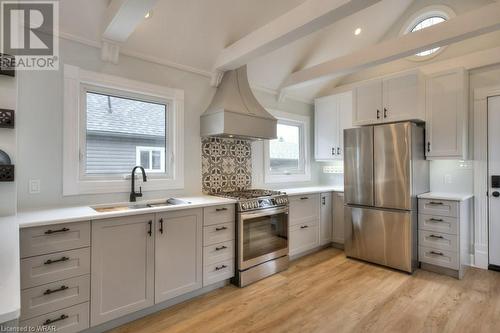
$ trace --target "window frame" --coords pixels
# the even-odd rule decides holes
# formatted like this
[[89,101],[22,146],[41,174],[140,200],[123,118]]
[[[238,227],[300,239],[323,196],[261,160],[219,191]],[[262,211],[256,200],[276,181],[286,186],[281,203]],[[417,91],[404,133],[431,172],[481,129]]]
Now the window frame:
[[113,96],[156,103],[165,104],[167,108],[167,135],[166,139],[169,146],[168,150],[170,154],[165,160],[170,166],[164,165],[169,174],[148,173],[148,181],[142,185],[144,191],[171,189],[182,189],[184,185],[184,110],[184,91],[151,84],[106,74],[83,70],[75,66],[64,65],[64,104],[63,157],[63,195],[95,194],[100,193],[118,193],[130,191],[130,175],[85,175],[86,144],[86,92],[109,94]]
[[299,163],[304,167],[297,173],[273,173],[270,169],[270,140],[266,140],[264,143],[264,182],[267,184],[289,182],[296,182],[311,181],[311,168],[310,145],[310,117],[274,110],[268,110],[272,115],[278,119],[278,123],[289,125],[299,126]]
[[[452,18],[456,16],[456,14],[450,7],[442,5],[435,5],[431,6],[428,6],[418,11],[411,16],[410,16],[402,27],[399,34],[401,36],[412,32],[413,29],[421,22],[429,18],[434,17],[440,17],[447,21]],[[406,58],[409,60],[415,61],[417,62],[430,60],[438,55],[446,49],[448,45],[440,46],[439,49],[433,53],[423,56],[418,56],[417,53]]]

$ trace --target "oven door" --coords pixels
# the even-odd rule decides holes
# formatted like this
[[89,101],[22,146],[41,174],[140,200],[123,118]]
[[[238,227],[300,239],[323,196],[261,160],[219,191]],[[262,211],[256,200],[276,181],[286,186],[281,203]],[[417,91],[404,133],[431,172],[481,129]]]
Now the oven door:
[[238,269],[243,270],[264,262],[283,256],[288,255],[288,207],[281,207],[248,212],[238,213]]

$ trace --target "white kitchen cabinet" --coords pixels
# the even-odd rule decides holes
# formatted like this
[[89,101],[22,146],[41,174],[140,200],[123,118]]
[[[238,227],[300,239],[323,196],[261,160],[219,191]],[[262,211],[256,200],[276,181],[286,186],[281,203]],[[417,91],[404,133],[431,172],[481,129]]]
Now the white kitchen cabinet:
[[306,194],[304,195],[289,196],[289,222],[290,226],[289,237],[289,255],[294,256],[302,254],[320,246],[320,233],[319,229],[320,221],[320,194]]
[[382,80],[372,80],[355,87],[353,91],[353,124],[358,126],[371,124],[379,122],[383,106],[382,95]]
[[127,217],[113,218],[92,222],[91,276],[91,325],[96,325],[154,305],[154,214],[146,214]]
[[425,121],[425,79],[421,73],[413,71],[409,73],[398,74],[364,83],[354,89],[353,102],[353,125],[365,125],[410,120]]
[[427,119],[426,126],[426,157],[429,159],[467,159],[468,137],[468,79],[467,72],[463,69],[456,69],[431,75],[427,78],[426,85],[426,115]]
[[202,264],[203,232],[202,209],[191,209],[159,214],[156,215],[155,233],[155,303],[159,303],[202,287],[202,282],[203,262]]
[[320,245],[324,245],[328,244],[332,242],[333,227],[332,204],[332,193],[321,193],[320,220]]
[[349,92],[323,97],[315,100],[315,159],[323,161],[326,160],[343,160],[343,130],[352,127],[352,92]]
[[339,244],[344,244],[344,193],[339,192],[335,192],[332,194],[333,214],[333,227],[332,242]]

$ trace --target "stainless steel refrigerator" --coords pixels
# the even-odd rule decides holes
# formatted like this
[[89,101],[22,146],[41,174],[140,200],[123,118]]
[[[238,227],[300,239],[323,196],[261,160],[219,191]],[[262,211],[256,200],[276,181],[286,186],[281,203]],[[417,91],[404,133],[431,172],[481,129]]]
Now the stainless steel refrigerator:
[[345,252],[347,256],[387,266],[412,273],[417,265],[417,195],[429,191],[429,165],[425,158],[425,136],[423,127],[411,122],[403,122],[350,129],[344,130],[344,168],[345,202]]

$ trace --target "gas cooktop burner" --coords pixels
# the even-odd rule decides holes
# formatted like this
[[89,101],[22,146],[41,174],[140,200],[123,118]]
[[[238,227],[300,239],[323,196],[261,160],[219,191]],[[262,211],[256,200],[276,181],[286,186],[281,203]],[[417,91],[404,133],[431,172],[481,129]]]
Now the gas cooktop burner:
[[273,190],[255,189],[247,189],[249,190],[234,191],[228,192],[214,193],[213,195],[234,199],[238,200],[238,210],[239,212],[270,208],[284,206],[288,206],[288,198],[286,193],[278,191]]

